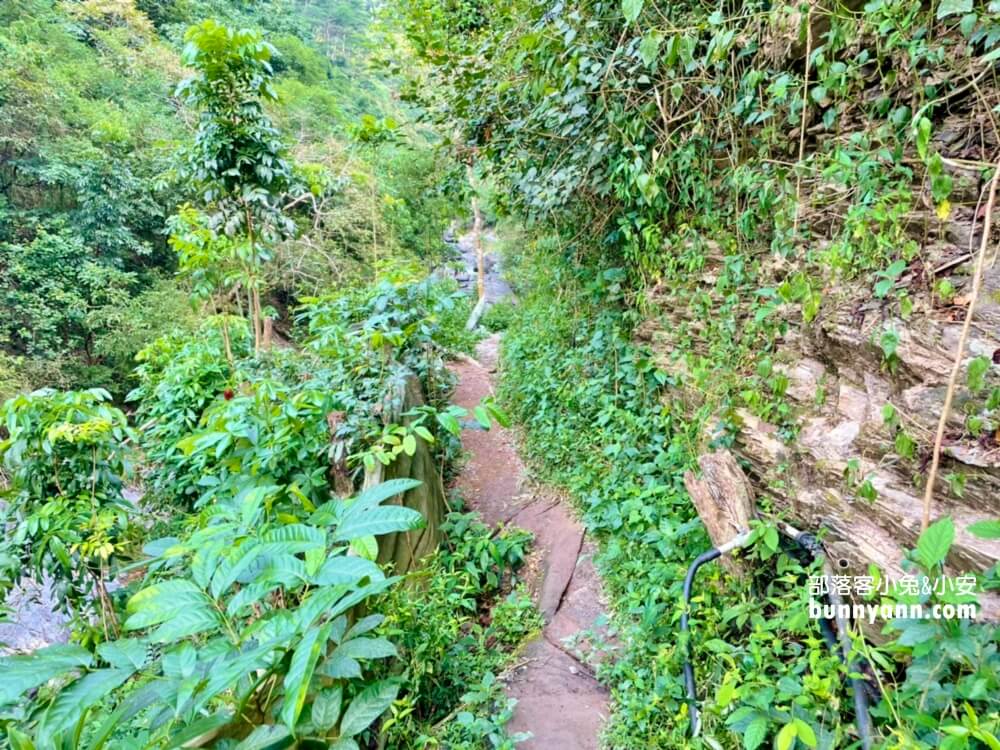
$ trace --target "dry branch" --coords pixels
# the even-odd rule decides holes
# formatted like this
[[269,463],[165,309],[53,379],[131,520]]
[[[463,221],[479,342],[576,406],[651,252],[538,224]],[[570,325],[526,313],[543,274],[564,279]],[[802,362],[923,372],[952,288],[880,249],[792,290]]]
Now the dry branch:
[[989,194],[985,209],[980,247],[976,262],[968,306],[953,362],[943,407],[939,419],[932,454],[931,466],[928,475],[923,500],[923,509],[921,529],[926,530],[930,524],[931,506],[945,428],[951,408],[958,376],[963,359],[976,303],[980,292],[985,258],[990,235],[992,213],[995,202],[997,185],[1000,174],[1000,162],[997,162],[990,185]]

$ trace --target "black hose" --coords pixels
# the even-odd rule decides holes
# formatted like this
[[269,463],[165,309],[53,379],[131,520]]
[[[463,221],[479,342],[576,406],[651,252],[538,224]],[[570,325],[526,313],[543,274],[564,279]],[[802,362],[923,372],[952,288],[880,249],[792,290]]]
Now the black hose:
[[[797,536],[790,534],[785,535],[791,539],[814,560],[818,555],[825,554],[820,542],[814,535],[801,531]],[[830,650],[837,653],[838,641],[834,628],[834,624],[829,618],[821,617],[819,621],[819,627],[822,635]],[[841,661],[844,661],[844,657],[841,653]]]
[[[697,706],[697,689],[691,655],[689,616],[691,594],[696,573],[701,566],[720,557],[723,553],[717,548],[713,548],[700,555],[688,568],[683,587],[684,608],[681,619],[681,633],[689,635],[685,640],[685,661],[683,665],[684,680],[691,721],[691,734],[696,737],[700,730],[700,718]],[[868,750],[872,744],[867,681],[851,677],[850,681],[853,693],[858,732],[864,749]],[[811,533],[786,534],[814,558],[823,553],[822,545]],[[841,658],[851,672],[857,672],[856,665],[849,662],[850,642],[846,635],[845,623],[837,622],[840,632]],[[823,617],[818,624],[825,641],[832,650],[836,651],[838,640],[831,622]],[[838,595],[832,603],[836,606],[840,601]]]
[[[689,634],[689,609],[692,586],[696,573],[701,566],[721,556],[720,549],[713,548],[697,557],[689,568],[686,575],[683,588],[684,608],[681,619],[681,634]],[[693,736],[698,735],[699,725],[699,716],[697,706],[697,695],[694,671],[691,659],[691,652],[690,639],[685,639],[686,659],[683,667],[684,679],[688,701]]]
[[[868,682],[860,678],[850,676],[849,681],[852,688],[857,727],[863,750],[869,750],[872,744],[872,729],[869,709]],[[841,620],[838,613],[836,622],[841,648],[841,659],[850,673],[859,673],[858,665],[849,660],[851,644],[847,634],[847,623]],[[815,536],[807,533],[800,533],[796,536],[789,535],[801,548],[805,550],[815,559],[820,555],[825,554],[821,544]],[[833,650],[836,646],[837,640],[828,618],[821,618],[820,625],[824,638]],[[834,606],[836,612],[840,612],[841,598],[834,590],[827,594],[827,601]],[[828,567],[823,574],[829,575],[830,571]]]

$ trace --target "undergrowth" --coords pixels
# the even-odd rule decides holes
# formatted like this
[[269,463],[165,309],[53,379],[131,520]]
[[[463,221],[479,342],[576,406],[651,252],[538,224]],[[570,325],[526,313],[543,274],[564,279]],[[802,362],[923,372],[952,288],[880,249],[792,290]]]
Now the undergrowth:
[[[771,527],[761,527],[749,556],[753,574],[744,580],[725,575],[717,565],[702,568],[693,604],[691,649],[701,691],[703,736],[691,740],[681,673],[685,645],[678,632],[683,575],[694,558],[711,546],[682,485],[683,472],[693,468],[701,425],[662,397],[669,378],[655,367],[648,352],[631,342],[633,314],[623,303],[622,272],[569,262],[569,250],[552,238],[532,242],[506,260],[523,303],[504,340],[501,399],[526,429],[526,447],[537,468],[572,492],[588,528],[600,542],[599,566],[610,593],[622,649],[602,666],[600,676],[611,687],[615,709],[604,738],[610,748],[665,747],[758,748],[770,737],[780,747],[858,747],[846,670],[823,642],[815,620],[808,618],[808,576],[818,573],[814,563],[796,558]],[[993,626],[941,621],[895,621],[890,632],[898,638],[881,647],[859,646],[881,672],[886,697],[875,710],[882,748],[995,747],[998,706],[989,696],[998,686],[997,632]],[[934,556],[913,556],[913,569],[933,574],[950,544],[946,528],[931,528],[938,542]]]
[[[11,484],[4,493],[3,522],[11,531],[0,543],[0,591],[26,575],[52,578],[61,607],[72,616],[73,643],[0,659],[0,747],[133,750],[175,747],[332,747],[341,750],[380,747],[510,748],[516,740],[503,730],[512,708],[496,679],[519,644],[540,626],[539,616],[515,577],[531,537],[512,528],[496,536],[472,514],[450,514],[440,528],[444,546],[421,567],[395,570],[382,559],[376,537],[415,530],[427,522],[419,511],[391,500],[411,492],[445,503],[415,478],[365,481],[379,467],[426,450],[424,482],[431,485],[456,455],[463,409],[447,404],[453,382],[443,361],[464,339],[464,313],[452,284],[427,280],[385,281],[363,289],[306,300],[301,309],[299,347],[252,352],[247,320],[209,318],[196,339],[168,335],[145,350],[136,392],[138,430],[103,390],[63,393],[49,389],[10,399],[2,409],[7,433],[0,450]],[[172,510],[166,537],[150,537],[142,511],[122,493],[140,462],[152,491],[143,501],[157,513]],[[426,401],[392,422],[394,386],[413,374]],[[491,401],[473,411],[484,426],[507,417]]]
[[523,560],[531,538],[529,533],[511,528],[496,536],[472,513],[453,512],[442,527],[448,538],[440,551],[409,577],[408,587],[393,590],[378,605],[389,614],[380,631],[398,646],[406,688],[392,711],[392,718],[383,725],[388,747],[415,748],[442,746],[449,748],[514,747],[503,728],[513,706],[504,695],[496,676],[504,669],[514,650],[529,636],[538,631],[543,623],[526,590],[517,581],[516,572]]

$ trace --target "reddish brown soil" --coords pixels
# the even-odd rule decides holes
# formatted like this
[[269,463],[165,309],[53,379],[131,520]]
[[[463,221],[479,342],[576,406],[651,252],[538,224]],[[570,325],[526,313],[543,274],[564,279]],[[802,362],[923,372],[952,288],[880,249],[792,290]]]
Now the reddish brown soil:
[[[591,663],[579,651],[590,647],[590,630],[598,630],[604,608],[600,583],[590,559],[593,551],[565,496],[530,481],[518,451],[514,432],[494,425],[491,430],[463,429],[462,438],[467,460],[454,485],[469,505],[491,525],[511,524],[531,531],[535,537],[532,556],[525,568],[530,586],[546,624],[541,634],[524,648],[520,665],[507,677],[507,693],[519,701],[508,730],[512,732],[532,732],[533,738],[519,745],[522,750],[596,750],[608,707],[608,693],[593,677]],[[451,366],[459,380],[453,402],[470,410],[493,391],[492,372],[496,369],[498,335],[482,341],[477,351],[477,359],[465,358]]]

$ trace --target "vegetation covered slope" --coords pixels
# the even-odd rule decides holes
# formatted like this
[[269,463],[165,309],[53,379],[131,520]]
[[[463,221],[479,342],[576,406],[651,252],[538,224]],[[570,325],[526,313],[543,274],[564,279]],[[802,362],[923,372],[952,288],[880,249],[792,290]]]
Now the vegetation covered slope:
[[[73,641],[15,655],[0,643],[0,748],[305,748],[512,747],[503,727],[512,712],[495,676],[539,622],[515,575],[531,537],[512,529],[497,533],[444,499],[441,480],[453,467],[464,410],[447,404],[453,382],[444,361],[475,338],[463,328],[470,306],[453,281],[427,278],[453,210],[440,189],[452,164],[396,115],[383,80],[362,70],[368,15],[338,3],[84,1],[5,3],[0,41],[18,74],[0,100],[11,126],[4,129],[3,276],[13,394],[0,409],[3,489],[0,499],[0,594],[29,578],[49,588]],[[504,414],[490,401],[474,409],[484,428]],[[436,500],[428,519],[408,504],[417,496]],[[384,482],[418,456],[423,469]],[[432,537],[409,533],[433,525]]]
[[274,248],[275,261],[266,280],[275,314],[281,317],[296,294],[312,292],[349,278],[370,275],[374,258],[391,256],[405,246],[413,257],[438,253],[445,206],[437,187],[449,167],[435,158],[420,135],[405,127],[384,81],[366,67],[364,34],[371,19],[362,6],[338,2],[288,3],[172,2],[11,0],[0,7],[0,60],[6,72],[0,85],[0,289],[7,311],[0,334],[6,395],[24,385],[103,385],[124,396],[135,351],[177,322],[193,324],[184,292],[170,279],[178,261],[167,243],[166,220],[182,203],[199,200],[193,184],[182,175],[180,157],[197,124],[197,114],[176,86],[185,75],[181,60],[185,28],[208,17],[241,28],[264,28],[273,51],[274,98],[266,107],[295,166],[294,233]]
[[[530,306],[509,333],[507,398],[529,427],[538,455],[575,490],[592,526],[604,538],[605,562],[626,634],[626,658],[611,669],[618,709],[609,735],[613,746],[780,746],[846,747],[857,741],[846,688],[796,601],[805,580],[784,555],[753,584],[726,581],[697,604],[699,673],[708,694],[703,738],[689,739],[676,633],[677,598],[685,564],[705,547],[680,480],[702,451],[729,448],[739,452],[761,491],[761,510],[821,530],[855,575],[939,574],[948,551],[948,574],[975,573],[985,606],[997,586],[996,407],[994,292],[983,291],[968,349],[960,355],[957,412],[947,421],[945,461],[927,529],[922,499],[934,438],[989,210],[985,208],[999,153],[998,4],[986,2],[663,3],[638,0],[550,5],[523,1],[499,9],[476,2],[446,4],[405,0],[408,40],[424,63],[412,92],[496,184],[500,207],[557,232],[532,247],[546,258],[521,283]],[[895,621],[884,634],[897,640],[865,654],[885,694],[876,711],[878,741],[888,747],[976,747],[996,744],[997,631],[990,623]],[[633,336],[654,343],[655,353],[633,343]],[[984,242],[993,255],[996,221]],[[983,289],[997,288],[991,271]]]

